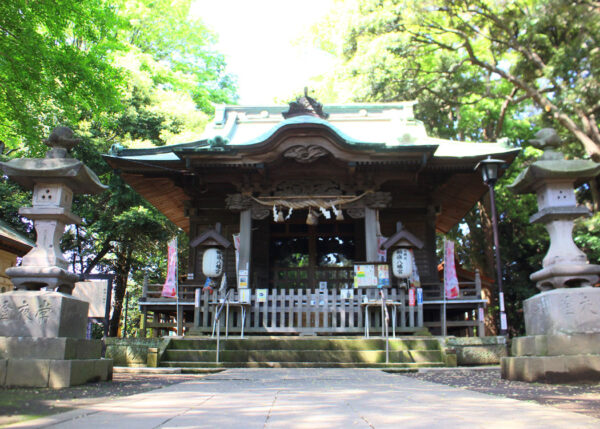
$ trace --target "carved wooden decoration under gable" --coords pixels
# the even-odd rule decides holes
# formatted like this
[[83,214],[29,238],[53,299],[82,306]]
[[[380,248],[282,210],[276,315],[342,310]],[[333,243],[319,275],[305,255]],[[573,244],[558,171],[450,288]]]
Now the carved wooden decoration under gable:
[[252,207],[251,211],[251,215],[252,219],[257,220],[262,220],[270,216],[271,215],[271,211],[270,209],[260,205],[256,204]]
[[346,212],[351,218],[356,219],[361,219],[365,217],[365,212],[364,208],[350,208],[346,210]]
[[343,187],[338,183],[332,180],[319,180],[302,179],[298,180],[289,180],[278,183],[274,190],[274,195],[281,196],[302,195],[306,196],[313,195],[330,195],[334,196],[343,194]]
[[329,152],[320,146],[314,145],[305,146],[297,145],[290,148],[284,152],[283,156],[287,158],[293,159],[300,163],[311,163],[315,161],[320,158],[329,154]]

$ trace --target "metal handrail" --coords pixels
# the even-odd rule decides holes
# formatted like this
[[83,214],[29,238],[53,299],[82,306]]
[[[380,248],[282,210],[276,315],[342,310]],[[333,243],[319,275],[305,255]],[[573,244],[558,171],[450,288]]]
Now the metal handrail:
[[215,327],[217,333],[216,356],[216,363],[219,364],[220,334],[220,319],[222,312],[223,307],[229,304],[229,299],[230,295],[233,290],[231,289],[226,292],[226,293],[222,303],[217,307],[215,314],[215,318],[213,324],[213,328],[212,335],[213,339],[215,335]]

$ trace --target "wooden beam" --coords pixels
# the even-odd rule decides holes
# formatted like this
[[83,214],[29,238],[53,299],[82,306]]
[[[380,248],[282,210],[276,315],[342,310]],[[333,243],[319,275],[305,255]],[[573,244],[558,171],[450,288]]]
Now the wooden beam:
[[378,258],[378,236],[377,238],[378,229],[377,210],[365,206],[365,232],[366,254],[366,262],[377,262]]

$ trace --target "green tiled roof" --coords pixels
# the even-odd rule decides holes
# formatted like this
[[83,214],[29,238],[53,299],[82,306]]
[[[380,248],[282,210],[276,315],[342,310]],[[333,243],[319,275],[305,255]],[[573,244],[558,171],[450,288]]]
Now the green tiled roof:
[[12,244],[16,244],[20,247],[27,247],[31,248],[36,245],[27,237],[23,234],[15,230],[8,225],[4,222],[0,220],[0,242],[5,242],[10,245]]
[[288,106],[217,106],[215,120],[207,128],[198,141],[154,148],[140,149],[115,148],[110,155],[118,158],[142,161],[178,161],[178,154],[194,151],[220,152],[262,143],[284,129],[298,127],[303,125],[326,128],[341,141],[358,149],[373,149],[394,152],[402,152],[430,148],[434,158],[444,159],[478,157],[514,153],[519,150],[500,143],[487,143],[461,142],[429,137],[422,122],[414,118],[413,109],[414,102],[399,103],[332,105],[324,106],[324,111],[329,113],[328,120],[309,115],[295,116],[284,120],[281,114]]

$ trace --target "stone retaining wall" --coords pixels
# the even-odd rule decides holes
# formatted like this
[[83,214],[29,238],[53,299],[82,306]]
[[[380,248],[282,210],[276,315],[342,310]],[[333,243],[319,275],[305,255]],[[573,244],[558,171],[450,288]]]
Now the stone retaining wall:
[[147,365],[148,348],[159,348],[159,350],[164,350],[169,339],[160,338],[106,338],[106,357],[114,360],[114,366],[120,366],[139,367]]
[[489,365],[495,365],[499,364],[502,357],[508,356],[508,352],[507,341],[505,337],[448,337],[446,340],[446,348],[455,348],[457,357],[457,365],[462,366]]

